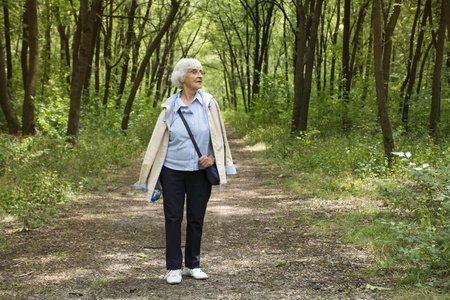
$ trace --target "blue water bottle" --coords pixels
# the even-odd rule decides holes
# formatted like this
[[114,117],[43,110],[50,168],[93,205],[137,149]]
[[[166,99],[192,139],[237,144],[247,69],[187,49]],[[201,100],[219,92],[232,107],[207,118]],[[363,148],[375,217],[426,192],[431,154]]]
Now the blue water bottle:
[[156,201],[160,198],[161,194],[161,190],[159,188],[155,188],[152,194],[151,201],[151,202],[155,202]]

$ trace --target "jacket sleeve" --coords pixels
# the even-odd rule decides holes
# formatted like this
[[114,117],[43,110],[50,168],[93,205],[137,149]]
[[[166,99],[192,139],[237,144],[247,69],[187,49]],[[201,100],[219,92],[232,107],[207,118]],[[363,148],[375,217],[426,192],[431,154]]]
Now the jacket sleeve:
[[148,189],[147,184],[149,176],[156,159],[157,159],[158,150],[163,142],[164,134],[166,127],[164,123],[165,113],[164,109],[160,114],[157,121],[153,131],[152,136],[149,142],[145,156],[143,162],[140,173],[139,181],[135,183],[135,188],[144,192],[147,192]]
[[226,175],[233,175],[237,174],[236,168],[235,167],[233,163],[232,157],[229,145],[225,127],[222,115],[221,116],[220,108],[216,100],[213,98],[211,101],[217,111],[218,118],[220,125],[220,129],[223,140],[224,153],[225,163],[225,167]]

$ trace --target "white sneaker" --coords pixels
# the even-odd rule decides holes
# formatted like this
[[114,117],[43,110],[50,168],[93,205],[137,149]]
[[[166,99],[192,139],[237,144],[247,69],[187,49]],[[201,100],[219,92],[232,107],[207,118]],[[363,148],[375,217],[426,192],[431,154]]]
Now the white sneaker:
[[167,283],[172,284],[177,284],[181,283],[182,279],[181,273],[181,269],[177,269],[179,270],[169,270],[167,275],[166,278]]
[[207,279],[208,277],[208,275],[199,268],[189,269],[191,268],[184,267],[183,274],[183,275],[192,277],[199,280]]

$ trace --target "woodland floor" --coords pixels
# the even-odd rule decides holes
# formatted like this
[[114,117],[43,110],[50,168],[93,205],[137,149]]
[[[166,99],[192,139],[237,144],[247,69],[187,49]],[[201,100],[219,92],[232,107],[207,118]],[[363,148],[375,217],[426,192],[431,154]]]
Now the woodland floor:
[[[168,285],[165,280],[164,218],[162,200],[149,204],[141,193],[134,192],[134,185],[140,170],[140,160],[106,186],[80,196],[76,202],[64,204],[58,216],[46,226],[22,234],[12,222],[1,222],[0,236],[9,236],[10,246],[0,250],[0,299],[392,299],[389,280],[366,275],[372,265],[373,257],[362,249],[358,249],[341,241],[342,232],[319,234],[314,231],[312,225],[340,210],[346,211],[354,209],[354,203],[346,203],[342,200],[310,199],[284,193],[279,176],[255,160],[252,148],[246,147],[243,141],[230,137],[230,144],[238,174],[229,178],[229,183],[223,186],[221,192],[215,186],[208,208],[203,236],[201,268],[211,276],[204,282],[185,277],[180,285]],[[376,286],[388,288],[379,291]]]

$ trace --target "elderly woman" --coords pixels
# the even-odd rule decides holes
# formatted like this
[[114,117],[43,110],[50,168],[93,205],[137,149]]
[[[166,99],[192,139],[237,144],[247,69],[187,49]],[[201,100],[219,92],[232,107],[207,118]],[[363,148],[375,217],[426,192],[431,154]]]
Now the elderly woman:
[[[166,237],[166,265],[168,272],[166,278],[167,282],[171,284],[180,283],[183,275],[192,277],[196,279],[205,279],[209,276],[200,269],[200,252],[204,218],[212,187],[206,175],[205,169],[216,163],[220,179],[220,184],[226,183],[226,175],[236,174],[230,151],[223,121],[218,104],[212,95],[201,91],[203,80],[203,72],[201,63],[195,59],[181,59],[175,66],[171,78],[174,85],[182,90],[167,99],[162,106],[162,110],[156,124],[146,152],[139,179],[135,187],[147,192],[147,201],[151,198],[154,189],[159,188],[163,194]],[[184,269],[181,271],[183,260],[181,246],[181,228],[185,199],[187,219]],[[201,153],[200,158],[195,149],[193,143],[181,118],[180,113],[184,116]]]

